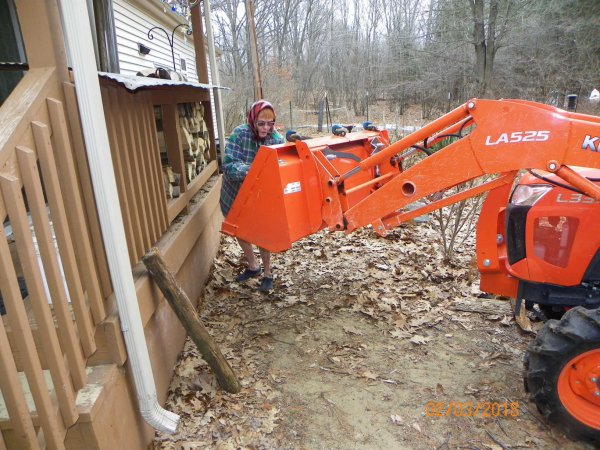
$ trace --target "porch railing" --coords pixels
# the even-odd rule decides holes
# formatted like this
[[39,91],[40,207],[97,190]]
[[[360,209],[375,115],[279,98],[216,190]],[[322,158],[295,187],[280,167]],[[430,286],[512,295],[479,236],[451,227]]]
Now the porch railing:
[[[77,394],[88,382],[89,366],[107,364],[122,365],[126,359],[115,309],[111,286],[78,114],[75,87],[69,80],[59,13],[56,2],[41,0],[14,0],[29,69],[0,108],[0,295],[0,449],[45,448],[64,449],[68,429],[76,424],[79,418]],[[212,131],[210,135],[211,144],[204,162],[186,175],[190,162],[181,133],[180,113],[184,104],[203,104],[207,111],[210,104],[207,91],[195,89],[165,89],[132,94],[109,84],[102,84],[102,91],[119,194],[120,208],[124,215],[130,260],[133,269],[147,249],[154,245],[180,213],[186,211],[194,195],[217,169]],[[162,156],[180,177],[178,184],[179,197],[167,199],[163,177]],[[164,152],[159,145],[156,115],[157,108],[161,116],[165,145]],[[206,114],[207,129],[212,130],[211,117]]]
[[[182,86],[161,88],[132,93],[124,88],[104,79],[101,84],[101,90],[118,189],[131,262],[134,266],[163,233],[179,214],[186,211],[192,198],[217,170],[211,114],[200,115],[204,125],[206,139],[188,136],[191,132],[183,131],[185,115],[181,112],[201,104],[200,110],[210,111],[209,94],[207,90]],[[191,139],[201,139],[207,147],[202,150],[202,166],[196,166],[186,136]],[[177,195],[170,199],[165,187],[168,183],[166,169],[167,165],[169,170],[177,175],[176,184]],[[165,139],[157,139],[160,132]],[[195,166],[189,168],[193,160]],[[157,122],[162,129],[158,131]]]
[[[31,69],[24,77],[0,110],[0,216],[4,220],[0,232],[0,290],[6,311],[0,322],[0,387],[6,409],[5,418],[0,410],[0,448],[63,448],[67,429],[78,421],[77,392],[87,384],[86,365],[99,363],[98,354],[105,352],[97,327],[114,308],[111,289],[78,117],[73,83],[60,83],[54,69]],[[208,102],[208,93],[193,89],[150,91],[132,94],[112,85],[101,85],[113,160],[132,269],[141,257],[165,233],[176,216],[187,209],[193,197],[217,169],[214,143],[206,149],[206,156],[192,175],[186,173],[185,133],[181,133],[181,105]],[[174,170],[180,172],[178,198],[167,199],[157,128],[157,107],[161,112],[165,144],[162,156]]]
[[[86,361],[97,349],[94,326],[106,318],[106,310],[97,275],[100,268],[96,265],[87,224],[66,116],[63,93],[55,69],[30,69],[0,110],[1,135],[0,142],[0,216],[4,220],[0,232],[0,287],[6,312],[0,324],[0,384],[8,417],[0,418],[4,428],[8,422],[12,431],[3,434],[7,445],[22,448],[37,447],[44,441],[49,448],[62,448],[66,430],[77,421],[76,394],[86,383]],[[33,398],[33,405],[27,405],[25,393]]]

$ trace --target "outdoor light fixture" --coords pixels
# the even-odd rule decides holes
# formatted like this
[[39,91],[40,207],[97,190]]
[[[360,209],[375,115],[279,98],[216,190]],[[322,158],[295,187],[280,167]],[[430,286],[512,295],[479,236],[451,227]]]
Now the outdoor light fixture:
[[142,43],[138,43],[138,50],[140,54],[145,55],[149,54],[151,50],[150,48],[146,46]]

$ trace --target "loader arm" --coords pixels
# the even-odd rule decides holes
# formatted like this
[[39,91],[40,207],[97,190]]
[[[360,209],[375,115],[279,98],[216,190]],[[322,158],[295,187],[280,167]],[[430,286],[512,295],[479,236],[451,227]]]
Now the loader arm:
[[[363,200],[345,212],[348,232],[371,223],[380,232],[419,215],[481,193],[505,183],[512,183],[515,172],[521,169],[538,169],[554,173],[590,197],[600,200],[600,188],[572,170],[569,166],[600,167],[600,152],[596,142],[600,140],[600,118],[569,113],[537,103],[517,101],[472,100],[418,131],[391,145],[381,152],[360,162],[361,170],[365,170],[426,139],[435,142],[436,135],[450,136],[457,123],[466,123],[473,128],[470,133],[399,174]],[[499,175],[495,180],[430,204],[423,208],[407,213],[394,212],[405,206],[429,195],[478,178],[485,175]]]
[[[600,188],[573,170],[570,166],[600,168],[600,117],[571,113],[546,105],[521,100],[485,100],[473,99],[415,132],[390,145],[386,131],[350,133],[344,137],[333,136],[271,147],[261,147],[254,163],[223,226],[222,231],[274,251],[281,251],[290,247],[296,240],[322,229],[351,231],[370,224],[380,234],[412,218],[493,189],[512,184],[519,169],[531,169],[552,172],[588,196],[600,201]],[[476,186],[409,212],[400,211],[404,207],[430,195],[487,175],[486,181]],[[406,170],[402,170],[402,161],[407,154],[417,150],[429,153],[431,146],[449,136],[455,136],[455,142],[432,154]]]

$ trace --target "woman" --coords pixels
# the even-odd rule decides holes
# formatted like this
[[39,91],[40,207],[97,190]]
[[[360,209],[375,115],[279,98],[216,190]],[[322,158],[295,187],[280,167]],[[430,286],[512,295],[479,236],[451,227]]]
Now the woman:
[[[261,145],[271,145],[285,143],[284,139],[274,128],[276,116],[273,106],[267,101],[259,100],[251,106],[247,116],[247,123],[240,125],[234,129],[227,142],[225,149],[225,155],[222,168],[224,177],[221,191],[220,204],[223,215],[226,217]],[[261,269],[253,250],[252,244],[238,238],[238,242],[245,256],[247,266],[245,270],[235,278],[235,282],[242,282],[260,275]],[[273,278],[270,263],[271,253],[267,250],[259,247],[259,252],[262,260],[264,271],[259,290],[263,292],[268,292],[273,289]]]

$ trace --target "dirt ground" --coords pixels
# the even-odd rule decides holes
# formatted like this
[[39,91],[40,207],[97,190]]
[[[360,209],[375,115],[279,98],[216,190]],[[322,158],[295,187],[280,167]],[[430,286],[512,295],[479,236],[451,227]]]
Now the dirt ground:
[[430,222],[403,226],[384,239],[365,229],[351,235],[320,233],[296,243],[291,251],[275,256],[275,291],[267,296],[257,291],[258,279],[239,284],[231,281],[242,269],[240,251],[232,239],[224,238],[201,304],[201,317],[235,371],[243,387],[239,394],[226,394],[218,386],[210,370],[189,338],[175,371],[166,408],[181,415],[180,426],[174,435],[157,433],[152,449],[419,449],[589,449],[590,445],[568,441],[559,427],[546,424],[524,391],[521,373],[523,353],[533,336],[515,325],[507,300],[480,298],[477,273],[472,264],[473,242],[469,239],[451,266],[441,263],[437,232]]

